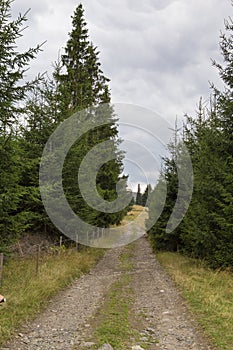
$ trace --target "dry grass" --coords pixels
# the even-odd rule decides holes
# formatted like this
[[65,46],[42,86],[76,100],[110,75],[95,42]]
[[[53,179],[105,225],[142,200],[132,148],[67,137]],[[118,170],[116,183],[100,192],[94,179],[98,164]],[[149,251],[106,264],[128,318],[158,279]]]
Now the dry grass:
[[200,262],[183,256],[178,254],[170,253],[159,253],[157,256],[159,260],[173,278],[177,284],[182,289],[184,297],[188,300],[191,309],[195,314],[199,322],[207,335],[218,348],[222,350],[232,350],[233,338],[233,284],[232,273],[225,271],[214,271],[207,268]]
[[[145,232],[145,221],[148,217],[148,212],[147,208],[138,205],[134,205],[132,209],[125,217],[121,224],[122,230],[127,232],[129,226],[128,226],[131,222],[132,224],[131,228],[134,232],[135,231]],[[135,238],[137,239],[138,237],[137,232]]]
[[[132,221],[136,219],[144,210],[145,212],[145,208],[143,206],[135,205],[131,208],[133,209],[129,212],[128,212],[126,216],[122,222],[122,225],[126,224],[130,221]],[[144,220],[143,218],[142,220]]]
[[40,311],[47,306],[48,300],[56,293],[68,285],[82,274],[88,272],[92,266],[96,263],[103,254],[103,250],[91,249],[85,249],[79,253],[73,249],[63,249],[52,255],[45,255],[40,262],[39,276],[36,276],[36,262],[35,258],[11,260],[4,265],[3,278],[3,285],[0,292],[7,298],[7,302],[1,306],[0,313],[0,344],[2,344],[15,332],[16,328],[26,321],[34,316]]

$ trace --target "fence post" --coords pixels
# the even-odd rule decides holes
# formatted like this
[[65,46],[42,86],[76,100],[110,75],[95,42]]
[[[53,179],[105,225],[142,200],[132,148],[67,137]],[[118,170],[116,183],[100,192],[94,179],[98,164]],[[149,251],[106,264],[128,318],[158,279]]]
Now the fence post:
[[60,242],[59,243],[61,249],[62,245],[63,238],[64,237],[60,236]]
[[37,252],[36,267],[36,275],[38,275],[39,271],[39,267],[40,253],[40,245],[38,245],[37,248]]
[[79,243],[78,238],[78,234],[76,231],[76,250],[79,251]]
[[3,253],[0,253],[0,288],[2,284],[2,279],[3,265],[3,261],[4,257]]
[[24,254],[23,253],[22,248],[19,241],[17,242],[19,250],[21,256],[22,258]]

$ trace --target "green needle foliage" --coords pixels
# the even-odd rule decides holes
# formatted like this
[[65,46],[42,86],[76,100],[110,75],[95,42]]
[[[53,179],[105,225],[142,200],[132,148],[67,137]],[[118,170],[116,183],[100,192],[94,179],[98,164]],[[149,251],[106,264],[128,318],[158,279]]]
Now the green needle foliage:
[[[225,24],[226,33],[221,34],[220,47],[224,61],[223,65],[214,62],[225,85],[224,91],[220,91],[216,88],[212,87],[214,93],[209,106],[203,106],[202,101],[196,118],[187,117],[183,132],[183,138],[177,143],[170,144],[171,156],[164,159],[164,167],[159,181],[153,193],[149,207],[149,221],[153,219],[159,199],[159,193],[158,188],[162,181],[167,185],[167,197],[164,209],[159,219],[149,232],[152,243],[156,249],[175,251],[179,250],[191,256],[206,260],[211,267],[233,267],[233,261],[233,176],[233,54],[233,23],[231,17]],[[192,159],[194,174],[194,188],[192,200],[187,213],[181,224],[171,233],[166,232],[166,226],[176,200],[178,188],[178,177],[174,158],[178,151],[179,147],[183,142],[186,146]]]
[[14,21],[11,17],[11,0],[1,0],[0,3],[0,106],[0,157],[1,161],[0,166],[0,220],[1,246],[3,246],[13,238],[23,232],[27,227],[27,213],[21,210],[21,203],[25,190],[20,184],[23,168],[22,162],[23,156],[22,151],[19,146],[18,139],[19,125],[25,111],[25,99],[27,94],[32,88],[35,82],[25,82],[24,77],[31,60],[35,58],[41,47],[31,48],[24,52],[18,52],[17,45],[17,40],[22,36],[22,32],[26,21],[26,15],[20,15]]
[[72,28],[64,51],[59,62],[55,64],[52,79],[44,74],[31,82],[25,82],[25,73],[28,69],[31,60],[35,58],[41,47],[31,48],[27,52],[18,53],[17,40],[22,36],[27,14],[18,16],[15,20],[11,20],[11,0],[0,0],[0,7],[0,153],[1,158],[0,173],[0,217],[1,249],[20,237],[25,231],[36,232],[44,232],[50,235],[57,235],[58,231],[50,221],[44,209],[39,188],[39,170],[43,150],[50,136],[61,123],[75,113],[87,108],[92,113],[97,106],[105,103],[106,107],[101,115],[95,112],[95,118],[97,122],[101,119],[106,123],[102,126],[96,127],[94,121],[92,130],[81,137],[71,148],[66,158],[63,171],[63,180],[64,190],[71,207],[83,220],[97,226],[106,227],[112,224],[119,224],[129,208],[110,214],[93,209],[85,202],[80,191],[77,176],[80,164],[87,153],[98,144],[107,141],[111,141],[114,155],[114,159],[106,162],[99,170],[96,181],[96,186],[101,197],[108,202],[114,201],[118,197],[116,186],[121,179],[120,192],[125,196],[127,177],[120,177],[123,170],[123,154],[118,148],[120,141],[118,137],[117,121],[110,103],[111,99],[108,85],[109,79],[104,76],[98,57],[99,53],[97,49],[89,39],[87,25],[84,18],[84,11],[82,4],[78,6],[72,18]]
[[[99,105],[106,104],[105,112],[100,115],[106,124],[102,126],[95,127],[77,140],[67,156],[63,172],[63,181],[66,194],[72,209],[85,221],[96,226],[107,227],[111,224],[119,224],[126,212],[125,210],[112,214],[103,213],[97,210],[93,210],[83,199],[79,189],[77,174],[80,164],[87,153],[94,147],[100,143],[107,141],[112,141],[115,154],[115,159],[105,163],[99,170],[96,181],[97,188],[100,195],[106,201],[113,201],[117,198],[116,187],[123,169],[122,161],[123,155],[118,149],[119,140],[117,127],[113,109],[110,105],[110,95],[108,85],[109,80],[103,75],[98,57],[99,53],[89,39],[87,27],[84,17],[84,10],[81,4],[77,8],[72,18],[72,30],[69,34],[69,39],[65,48],[65,54],[61,56],[61,61],[57,66],[54,75],[58,88],[60,118],[63,120],[75,113],[87,108],[97,107]],[[123,178],[125,184],[121,189],[126,192],[126,182],[127,178]],[[99,120],[98,111],[94,117]]]

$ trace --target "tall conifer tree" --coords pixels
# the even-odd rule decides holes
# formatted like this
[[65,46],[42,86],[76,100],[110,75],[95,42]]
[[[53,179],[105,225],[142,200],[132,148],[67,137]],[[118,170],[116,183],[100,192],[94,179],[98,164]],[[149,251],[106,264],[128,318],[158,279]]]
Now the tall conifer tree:
[[1,160],[0,167],[0,220],[1,242],[7,241],[23,231],[26,226],[26,214],[21,211],[21,199],[24,193],[24,188],[19,185],[23,167],[22,154],[17,141],[17,131],[19,128],[20,121],[25,111],[25,98],[29,90],[33,87],[34,83],[25,83],[24,78],[30,62],[36,56],[41,47],[31,48],[24,52],[18,52],[17,47],[17,41],[22,35],[23,27],[27,19],[26,15],[20,15],[14,21],[11,17],[11,0],[0,0],[0,98],[0,156]]
[[[110,104],[110,94],[108,86],[109,79],[105,77],[100,67],[97,48],[89,41],[87,25],[84,18],[84,10],[81,4],[75,10],[72,20],[72,29],[69,34],[69,38],[65,48],[65,53],[61,57],[61,61],[56,70],[54,76],[58,86],[58,92],[60,100],[60,104],[59,111],[61,120],[65,119],[73,114],[86,108],[95,107],[102,104]],[[116,185],[120,177],[122,170],[122,154],[118,149],[118,132],[115,119],[112,108],[109,105],[108,112],[106,116],[106,125],[96,128],[81,137],[72,147],[66,159],[63,173],[64,177],[64,186],[67,197],[73,209],[84,219],[93,224],[108,226],[109,224],[118,222],[122,216],[123,212],[116,214],[105,214],[91,209],[82,198],[79,188],[76,174],[83,157],[97,144],[105,141],[112,140],[115,144],[115,160],[110,161],[103,165],[98,174],[97,179],[97,189],[103,199],[111,201],[116,199]],[[97,114],[95,118],[99,118]]]

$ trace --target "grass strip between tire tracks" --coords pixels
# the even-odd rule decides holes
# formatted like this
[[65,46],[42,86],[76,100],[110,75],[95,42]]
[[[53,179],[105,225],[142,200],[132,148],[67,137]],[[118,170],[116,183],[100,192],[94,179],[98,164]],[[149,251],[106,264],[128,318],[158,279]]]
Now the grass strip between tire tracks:
[[111,344],[114,349],[125,350],[129,341],[130,337],[134,336],[134,333],[131,328],[129,319],[129,315],[132,301],[133,301],[133,292],[130,286],[131,276],[129,273],[133,267],[131,259],[133,253],[134,245],[130,244],[125,249],[120,258],[120,265],[122,273],[117,281],[112,285],[110,290],[107,294],[104,304],[96,313],[92,327],[94,331],[94,339],[95,345],[92,349],[98,349],[102,344],[107,343]]

